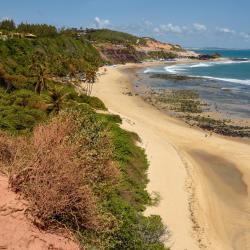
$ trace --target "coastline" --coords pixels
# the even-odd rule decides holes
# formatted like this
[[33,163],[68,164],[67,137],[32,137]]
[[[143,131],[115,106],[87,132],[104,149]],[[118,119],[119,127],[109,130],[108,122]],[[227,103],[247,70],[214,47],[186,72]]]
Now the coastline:
[[[137,133],[142,140],[142,145],[145,149],[150,162],[149,175],[150,182],[147,189],[151,192],[158,192],[162,198],[159,206],[147,208],[146,214],[152,213],[161,215],[163,222],[169,226],[172,236],[168,245],[175,250],[192,249],[192,250],[204,248],[209,249],[248,249],[249,239],[248,230],[250,226],[246,224],[245,212],[250,206],[247,201],[248,193],[248,186],[250,175],[248,167],[250,147],[249,143],[217,135],[207,138],[204,131],[189,127],[177,119],[164,115],[153,107],[143,101],[140,97],[124,95],[123,92],[131,90],[131,82],[129,77],[120,70],[149,66],[153,64],[130,64],[107,69],[107,74],[102,75],[94,87],[93,94],[104,101],[110,112],[118,114],[123,118],[123,128]],[[220,172],[208,166],[207,162],[212,161],[216,164],[225,166],[232,175],[227,176],[227,170]],[[238,204],[231,204],[233,200]]]

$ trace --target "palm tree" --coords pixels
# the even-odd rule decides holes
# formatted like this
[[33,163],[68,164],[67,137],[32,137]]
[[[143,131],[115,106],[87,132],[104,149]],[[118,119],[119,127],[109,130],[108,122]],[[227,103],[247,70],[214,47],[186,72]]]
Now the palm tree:
[[15,89],[14,85],[11,82],[10,77],[6,72],[2,64],[0,64],[0,86],[4,87],[6,92],[8,92],[12,90],[13,89]]
[[46,77],[47,73],[46,67],[45,69],[44,65],[39,64],[37,67],[37,81],[35,87],[35,92],[39,94],[45,89],[47,88],[46,79],[47,81]]
[[55,111],[53,112],[57,113],[61,110],[64,105],[66,101],[66,96],[67,98],[68,93],[64,93],[63,88],[54,88],[50,90],[49,89],[49,93],[50,99],[48,105],[48,109],[46,109],[50,112]]
[[43,51],[39,50],[37,50],[32,58],[32,63],[30,67],[29,67],[31,71],[33,74],[37,79],[35,86],[35,92],[39,94],[45,89],[47,88],[47,86],[46,82],[49,74],[48,73],[47,59],[45,54]]
[[97,70],[93,67],[89,68],[85,71],[85,73],[84,82],[87,83],[86,88],[85,87],[86,93],[87,95],[91,95],[94,82],[96,81],[97,75]]

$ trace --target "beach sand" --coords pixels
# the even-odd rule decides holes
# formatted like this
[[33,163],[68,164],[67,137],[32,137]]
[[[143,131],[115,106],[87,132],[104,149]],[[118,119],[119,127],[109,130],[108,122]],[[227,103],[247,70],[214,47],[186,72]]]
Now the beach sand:
[[250,144],[249,140],[227,138],[219,135],[207,136],[205,131],[187,126],[183,122],[168,116],[146,103],[138,96],[131,96],[123,93],[133,92],[130,77],[123,71],[129,68],[142,67],[147,65],[130,65],[114,67],[107,67],[107,72],[101,75],[93,90],[93,95],[103,100],[110,112],[121,115],[123,122],[122,127],[139,135],[141,139],[150,163],[148,174],[150,181],[148,188],[149,192],[158,192],[161,197],[160,205],[154,207],[150,207],[146,210],[146,214],[159,214],[171,232],[172,236],[166,244],[173,250],[193,250],[200,249],[241,250],[250,249],[250,210],[249,193],[250,173]]

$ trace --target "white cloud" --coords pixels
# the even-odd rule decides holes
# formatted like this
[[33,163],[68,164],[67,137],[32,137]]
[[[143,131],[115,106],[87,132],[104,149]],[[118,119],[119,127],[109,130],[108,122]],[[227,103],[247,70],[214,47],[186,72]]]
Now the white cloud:
[[157,29],[159,29],[163,32],[180,33],[178,34],[182,33],[182,29],[181,27],[177,25],[172,25],[174,24],[170,23],[168,24],[164,25],[166,24],[160,25],[161,26]]
[[153,25],[153,23],[147,20],[143,20],[145,21],[143,22],[145,26],[150,27],[154,26]]
[[205,25],[198,23],[193,23],[193,28],[197,31],[207,31],[207,27]]
[[154,32],[160,34],[161,32],[160,28],[156,27],[153,29]]
[[248,39],[246,40],[250,39],[250,33],[243,32],[242,31],[239,35],[245,39]]
[[171,23],[167,23],[169,24],[164,24],[154,28],[153,31],[158,34],[170,33],[179,34],[187,34],[185,35],[191,34],[196,31],[202,32],[207,31],[207,27],[204,25],[199,23],[195,23],[191,25],[187,26],[185,25],[181,26],[179,25],[175,25]]
[[221,28],[217,27],[216,30],[219,32],[226,34],[235,34],[237,33],[233,30],[228,28]]
[[94,19],[96,28],[100,28],[98,29],[104,28],[110,25],[110,21],[107,19],[102,19],[98,17],[94,17],[96,18]]

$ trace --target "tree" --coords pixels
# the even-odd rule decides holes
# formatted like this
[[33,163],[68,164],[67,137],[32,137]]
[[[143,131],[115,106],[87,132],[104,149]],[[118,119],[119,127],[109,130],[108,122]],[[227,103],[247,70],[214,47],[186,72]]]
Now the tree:
[[6,91],[7,92],[8,92],[13,89],[14,89],[14,87],[9,78],[10,78],[8,74],[6,72],[2,64],[0,64],[0,86],[4,87]]
[[53,37],[57,35],[57,29],[55,26],[44,24],[34,24],[22,23],[18,25],[17,29],[19,32],[30,33],[34,34],[40,37]]
[[54,111],[55,113],[59,113],[59,112],[62,108],[65,103],[66,99],[66,98],[69,93],[65,93],[63,90],[63,88],[54,88],[50,90],[49,91],[49,95],[50,97],[48,110],[51,112]]
[[97,69],[94,67],[90,67],[86,69],[85,72],[84,80],[83,80],[86,85],[84,89],[85,89],[87,95],[91,95],[94,82],[96,81],[97,75]]
[[0,22],[0,30],[12,31],[16,29],[16,27],[15,22],[11,19],[7,19]]
[[48,71],[47,62],[47,58],[44,52],[40,50],[37,50],[32,58],[32,64],[30,67],[30,69],[33,74],[37,79],[35,86],[35,92],[39,94],[45,89],[47,88],[46,80],[47,80],[49,74]]

